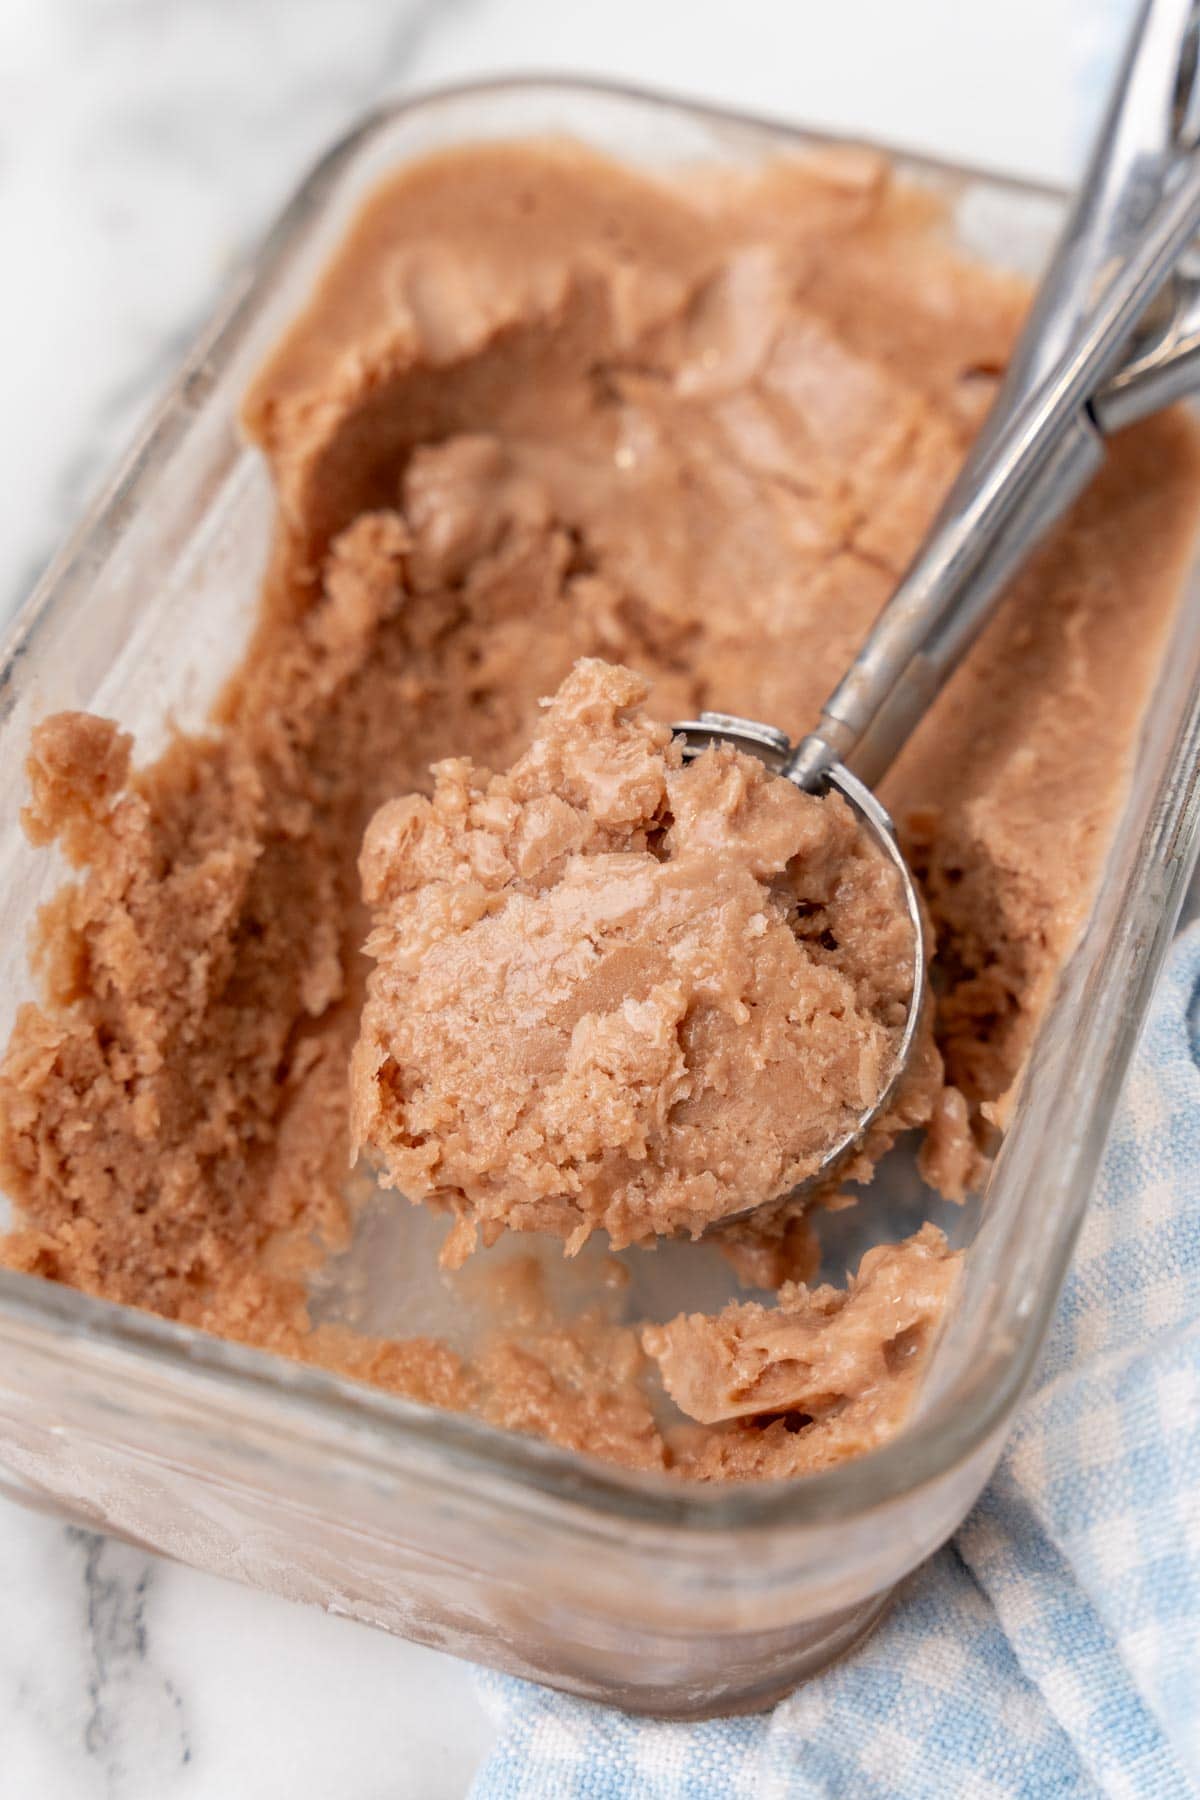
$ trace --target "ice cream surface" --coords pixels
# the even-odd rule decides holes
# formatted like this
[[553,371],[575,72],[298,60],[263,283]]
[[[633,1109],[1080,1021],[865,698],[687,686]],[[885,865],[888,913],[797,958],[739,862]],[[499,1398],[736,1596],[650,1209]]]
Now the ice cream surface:
[[[762,878],[745,865],[707,993],[686,863],[719,852],[686,841],[687,791],[661,726],[713,706],[805,730],[910,556],[985,412],[1027,304],[1025,287],[955,252],[941,201],[895,180],[882,158],[850,152],[651,177],[558,143],[483,145],[406,166],[372,194],[246,398],[245,423],[273,478],[278,522],[260,610],[208,729],[140,762],[119,723],[72,713],[43,720],[32,743],[29,833],[66,854],[72,877],[43,911],[35,954],[40,991],[19,1013],[0,1070],[0,1169],[17,1218],[2,1251],[8,1265],[629,1465],[712,1478],[798,1474],[857,1454],[897,1427],[909,1403],[954,1261],[929,1231],[873,1253],[841,1300],[807,1285],[659,1325],[623,1311],[619,1284],[569,1322],[529,1295],[473,1341],[316,1316],[310,1283],[362,1223],[348,1168],[355,1133],[382,1139],[410,1104],[446,1109],[456,1044],[427,1021],[395,1022],[405,981],[438,981],[485,927],[502,943],[515,909],[553,934],[568,903],[587,911],[599,858],[629,858],[629,882],[698,955],[618,973],[619,933],[604,922],[601,993],[565,970],[563,1015],[535,1006],[527,1042],[505,1046],[500,1092],[515,1095],[521,1058],[549,1057],[527,1152],[561,1236],[603,1225],[640,1237],[634,1150],[682,1161],[704,1091],[686,1093],[688,1016],[724,1028],[723,1001],[759,978],[745,931],[761,915],[764,943],[784,944]],[[972,1181],[987,1128],[1000,1124],[1056,977],[1092,902],[1194,543],[1200,454],[1190,420],[1167,414],[1120,437],[1094,487],[1020,579],[891,772],[883,791],[921,884],[936,948],[937,1002],[923,1107],[926,1172],[947,1193]],[[536,772],[553,747],[556,715],[539,711],[583,658],[630,667],[652,684],[628,753],[649,782],[628,818],[607,818],[590,768]],[[752,1280],[813,1282],[813,1218],[732,1247]],[[423,1179],[467,1196],[467,1227],[484,1224],[483,1174],[511,1212],[505,1144],[480,1140],[453,1171],[429,1165]],[[418,1091],[385,1096],[379,1081],[394,1030],[433,1051]],[[716,807],[753,803],[753,774],[719,757],[696,777]],[[436,940],[427,971],[394,962],[424,905]],[[454,893],[482,912],[462,929],[436,858],[480,854]],[[835,1057],[828,1098],[841,1105],[872,1078]],[[804,980],[826,997],[847,976],[808,947]],[[881,1047],[890,1020],[855,989],[864,1045]],[[559,830],[574,847],[548,882],[519,859],[551,854]],[[804,810],[782,829],[837,833],[838,813]],[[646,825],[665,790],[678,852]],[[717,1211],[744,1181],[732,1163],[710,1185]],[[422,1267],[395,1269],[396,1285],[463,1281]],[[767,1129],[751,1154],[806,1154]],[[548,1108],[557,1090],[561,1132],[546,1163]],[[569,1153],[582,1173],[568,1193],[557,1176]],[[396,1178],[419,1151],[393,1139]],[[541,790],[507,793],[518,769]]]

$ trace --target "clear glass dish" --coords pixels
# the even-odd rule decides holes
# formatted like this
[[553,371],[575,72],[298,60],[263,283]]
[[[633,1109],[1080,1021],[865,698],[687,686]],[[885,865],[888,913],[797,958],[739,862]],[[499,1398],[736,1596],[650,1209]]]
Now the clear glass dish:
[[[987,1192],[962,1222],[970,1242],[960,1302],[937,1348],[917,1416],[899,1438],[864,1459],[800,1481],[721,1489],[626,1473],[468,1419],[437,1412],[32,1278],[0,1271],[0,1488],[20,1499],[190,1562],[454,1652],[625,1707],[681,1717],[762,1705],[843,1651],[872,1626],[896,1584],[955,1529],[987,1478],[1049,1320],[1088,1196],[1112,1106],[1195,855],[1200,754],[1200,583],[1192,581],[1141,743],[1137,774],[1094,909],[1035,1046]],[[372,184],[403,161],[458,142],[565,132],[640,166],[746,162],[827,142],[810,134],[622,89],[552,79],[467,86],[388,108],[369,118],[310,175],[179,376],[132,455],[23,610],[3,650],[0,776],[0,1038],[30,987],[25,948],[34,911],[61,881],[61,865],[28,847],[19,828],[25,746],[34,720],[55,707],[88,707],[118,717],[151,755],[173,721],[198,724],[249,633],[270,533],[273,503],[263,463],[237,436],[235,411],[248,378],[293,315]],[[970,251],[1033,272],[1052,241],[1061,201],[1025,185],[898,156],[903,171],[945,195],[951,230]],[[912,1200],[900,1180],[872,1192],[871,1215],[880,1236],[912,1228]]]

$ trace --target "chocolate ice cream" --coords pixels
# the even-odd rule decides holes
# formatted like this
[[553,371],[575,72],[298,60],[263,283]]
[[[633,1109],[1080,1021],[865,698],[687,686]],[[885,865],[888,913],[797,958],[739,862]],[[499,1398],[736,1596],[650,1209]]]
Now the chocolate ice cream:
[[[649,715],[662,723],[712,705],[805,730],[910,556],[985,412],[1028,300],[1022,284],[966,262],[949,247],[939,204],[862,154],[782,161],[762,169],[648,178],[565,144],[485,146],[435,157],[388,179],[367,205],[246,400],[245,419],[277,489],[278,528],[255,637],[210,727],[147,764],[116,724],[75,714],[45,721],[32,747],[30,831],[65,850],[73,880],[44,912],[37,952],[41,996],[20,1014],[0,1070],[0,1165],[19,1217],[2,1249],[9,1265],[641,1468],[670,1468],[699,1478],[788,1474],[829,1465],[897,1428],[919,1375],[951,1263],[929,1235],[874,1255],[844,1301],[788,1290],[772,1318],[753,1312],[663,1327],[649,1339],[670,1389],[713,1423],[681,1422],[639,1340],[641,1320],[537,1318],[462,1351],[417,1332],[385,1337],[313,1320],[309,1279],[353,1230],[349,1069],[369,966],[356,863],[377,810],[398,796],[426,792],[429,765],[449,758],[503,771],[530,753],[540,701],[582,657],[624,663],[652,681]],[[1034,1032],[1094,894],[1178,603],[1199,511],[1200,448],[1186,416],[1157,418],[1120,438],[1091,490],[1012,592],[893,770],[883,790],[919,876],[936,940],[937,1012],[924,1166],[950,1192],[973,1180],[988,1131],[1001,1124]],[[620,1156],[671,1085],[671,984],[649,970],[632,1007],[612,1007],[614,1102],[640,1006],[663,1069],[617,1133]],[[810,1259],[805,1228],[784,1222],[776,1245],[740,1245],[740,1265],[765,1279]],[[378,824],[366,840],[374,903],[388,906],[389,869],[404,863]],[[456,794],[487,809],[461,761],[418,815],[436,823]],[[649,891],[669,879],[649,843],[615,842],[604,854],[633,856]],[[778,1347],[802,1341],[811,1380],[778,1373]],[[579,1225],[599,1224],[611,1208],[572,1196]],[[602,1086],[610,1071],[593,1054],[576,1073]],[[866,1301],[901,1271],[877,1315]],[[576,828],[593,833],[588,807],[572,808]]]
[[[680,1231],[696,1237],[715,1222],[781,1197],[817,1173],[882,1095],[893,1074],[914,991],[914,945],[898,873],[837,793],[815,798],[725,745],[683,767],[680,741],[642,712],[648,685],[629,670],[585,658],[557,690],[527,752],[501,777],[457,759],[435,766],[433,797],[397,797],[369,824],[359,867],[374,922],[366,949],[375,962],[351,1074],[355,1139],[379,1155],[387,1184],[458,1213],[455,1252],[505,1228],[556,1232],[573,1252],[599,1227],[615,1248]],[[933,1082],[916,1074],[896,1122],[922,1123],[933,1108]],[[873,1133],[876,1155],[890,1139],[884,1127]]]

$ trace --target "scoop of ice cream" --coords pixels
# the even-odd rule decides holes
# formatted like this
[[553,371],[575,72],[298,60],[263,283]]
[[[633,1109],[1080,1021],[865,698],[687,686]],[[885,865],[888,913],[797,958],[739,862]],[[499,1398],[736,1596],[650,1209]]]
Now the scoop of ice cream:
[[685,765],[669,729],[641,711],[648,685],[628,669],[582,660],[547,707],[534,743],[506,775],[492,775],[458,759],[436,765],[434,793],[385,803],[367,830],[359,866],[375,925],[366,948],[375,962],[352,1069],[355,1142],[372,1150],[384,1180],[416,1200],[451,1206],[464,1222],[451,1255],[505,1228],[557,1232],[573,1251],[599,1226],[620,1246],[667,1233],[690,1233],[777,1196],[812,1174],[876,1099],[891,1074],[912,988],[912,948],[895,875],[838,796],[812,797],[726,746]]

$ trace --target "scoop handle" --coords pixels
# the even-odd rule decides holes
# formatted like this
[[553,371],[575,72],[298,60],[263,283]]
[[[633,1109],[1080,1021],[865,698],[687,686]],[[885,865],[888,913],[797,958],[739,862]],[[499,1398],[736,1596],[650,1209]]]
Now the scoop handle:
[[1194,343],[1179,332],[1177,303],[1166,326],[1151,334],[1150,350],[1127,359],[1136,327],[1173,277],[1200,224],[1200,150],[1178,147],[1180,94],[1195,75],[1194,9],[1181,0],[1146,0],[1089,171],[995,407],[931,530],[855,659],[823,708],[817,729],[797,745],[788,768],[792,779],[816,787],[832,762],[844,762],[870,784],[879,779],[993,612],[1009,577],[1087,484],[1104,456],[1103,432],[1163,405],[1200,376]]

